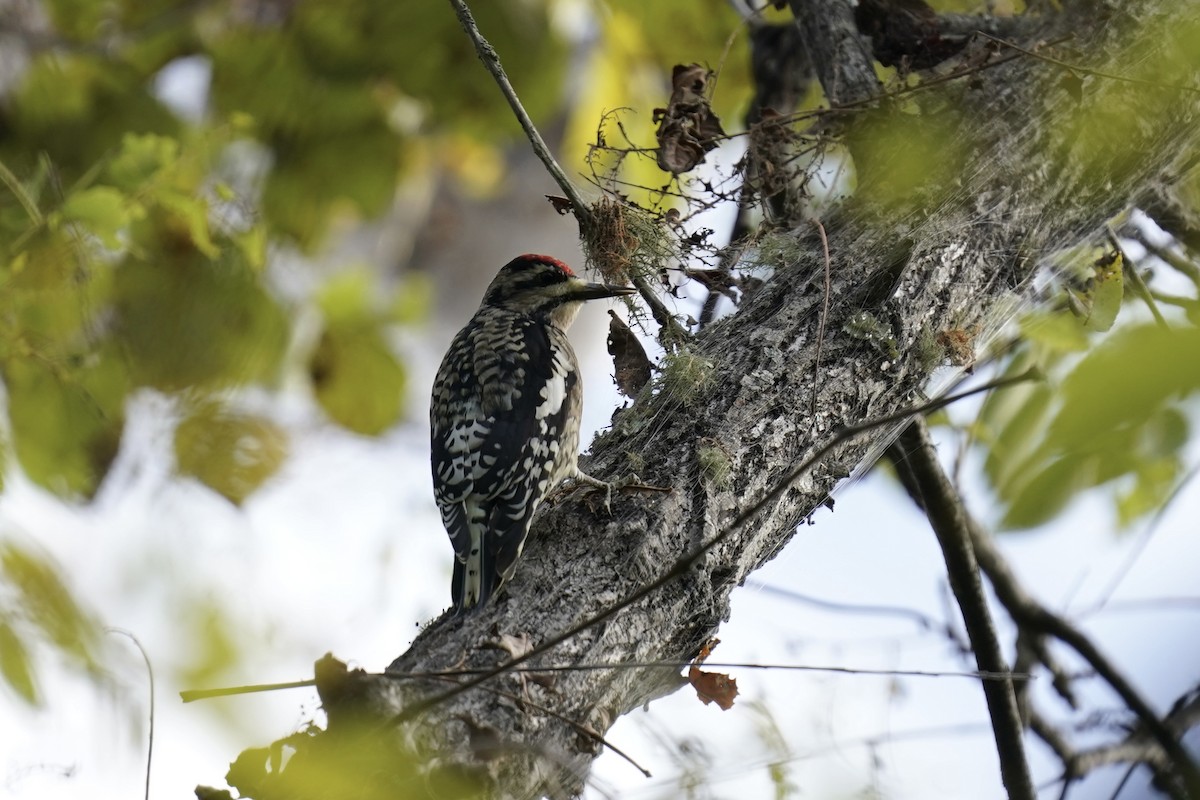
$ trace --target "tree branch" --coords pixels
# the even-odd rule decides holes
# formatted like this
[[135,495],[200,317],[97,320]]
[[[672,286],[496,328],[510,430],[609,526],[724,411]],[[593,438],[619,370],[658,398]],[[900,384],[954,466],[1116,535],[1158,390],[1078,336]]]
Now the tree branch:
[[1043,606],[1024,590],[992,539],[975,520],[969,518],[968,523],[973,547],[980,566],[988,578],[999,600],[1024,634],[1035,637],[1053,636],[1074,649],[1116,693],[1137,717],[1148,735],[1170,758],[1183,784],[1181,797],[1200,797],[1200,771],[1175,734],[1112,661],[1107,658],[1087,635],[1063,618]]
[[[903,453],[903,466],[909,470],[927,515],[943,552],[950,584],[959,606],[979,670],[994,673],[1008,672],[1009,667],[1003,655],[987,604],[968,529],[967,515],[958,494],[943,471],[923,420],[917,419],[909,425],[901,435],[897,449]],[[1024,748],[1023,730],[1013,681],[983,681],[982,686],[992,723],[1004,785],[1011,800],[1035,800],[1036,796]]]
[[865,101],[880,93],[880,85],[874,71],[873,61],[856,26],[850,4],[844,0],[791,0],[790,6],[800,31],[804,49],[809,55],[828,102],[834,107]]
[[590,209],[553,156],[541,135],[523,107],[516,92],[506,74],[495,50],[481,33],[465,0],[450,0],[461,25],[473,43],[480,60],[496,82],[525,133],[535,153],[568,199],[581,229],[587,228],[591,220]]

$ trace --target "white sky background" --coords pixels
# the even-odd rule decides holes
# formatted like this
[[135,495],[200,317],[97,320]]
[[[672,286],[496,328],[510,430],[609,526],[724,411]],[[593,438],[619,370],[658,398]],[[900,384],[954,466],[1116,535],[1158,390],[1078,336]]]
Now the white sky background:
[[[195,657],[178,624],[188,599],[210,599],[235,612],[245,622],[245,660],[231,684],[311,678],[312,662],[328,651],[358,666],[380,670],[407,646],[418,628],[448,604],[451,550],[434,509],[429,483],[425,402],[445,331],[408,348],[414,388],[407,421],[379,440],[360,438],[325,423],[306,396],[290,395],[270,401],[271,413],[293,431],[292,453],[281,473],[238,510],[205,488],[170,475],[170,405],[150,392],[135,399],[121,456],[94,504],[69,508],[12,474],[0,499],[0,526],[45,548],[59,561],[81,599],[107,623],[136,633],[158,670],[153,797],[189,798],[196,783],[221,786],[228,764],[243,748],[264,745],[320,716],[315,691],[304,689],[181,705],[176,686],[169,675]],[[687,688],[619,721],[606,737],[654,773],[650,781],[611,753],[599,758],[593,779],[598,788],[620,797],[678,797],[679,740],[688,740],[714,797],[772,797],[753,701],[761,702],[786,737],[789,775],[803,797],[849,797],[873,789],[894,800],[1002,797],[997,764],[981,691],[972,680],[731,670],[742,692],[731,712],[701,704]],[[140,657],[123,638],[113,638],[114,690],[109,694],[42,661],[39,667],[46,707],[35,711],[0,692],[0,798],[140,798],[144,779],[146,678]],[[940,552],[926,522],[892,481],[874,473],[837,495],[836,511],[822,510],[754,580],[835,602],[908,608],[942,620],[948,610]],[[867,669],[971,670],[944,638],[901,618],[828,613],[749,587],[738,590],[712,660],[805,664]],[[1117,612],[1121,600],[1196,596],[1198,563],[1194,521],[1200,516],[1200,492],[1192,490],[1175,503],[1104,611],[1087,618],[1085,627],[1161,709],[1196,679],[1200,638],[1180,634],[1195,629],[1197,609]],[[1047,531],[1003,536],[1000,542],[1028,587],[1053,609],[1088,608],[1138,546],[1140,534],[1115,537],[1107,499],[1095,495],[1077,503]],[[604,351],[604,308],[592,309],[571,334],[585,360],[586,426],[604,425],[617,401]],[[1108,797],[1121,772],[1112,770],[1071,796]],[[970,507],[987,522],[990,506],[984,488],[967,480]],[[1057,773],[1039,744],[1030,744],[1035,776],[1044,781]],[[1103,708],[1117,708],[1115,699],[1096,691],[1085,694]],[[1145,796],[1145,779],[1135,779],[1122,798]],[[1011,629],[1001,639],[1011,652]]]

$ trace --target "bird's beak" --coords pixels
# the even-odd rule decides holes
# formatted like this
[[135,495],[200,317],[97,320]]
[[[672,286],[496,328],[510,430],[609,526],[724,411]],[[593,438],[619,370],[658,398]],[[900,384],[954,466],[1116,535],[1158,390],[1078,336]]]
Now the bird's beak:
[[572,292],[573,299],[581,301],[611,297],[630,295],[637,292],[636,288],[611,284],[593,283],[585,283],[575,288]]

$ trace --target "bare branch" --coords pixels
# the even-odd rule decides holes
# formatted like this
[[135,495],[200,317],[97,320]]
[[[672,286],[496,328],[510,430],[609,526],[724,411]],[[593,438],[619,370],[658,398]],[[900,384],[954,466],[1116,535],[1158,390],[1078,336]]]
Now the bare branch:
[[[983,590],[962,501],[941,467],[924,421],[918,418],[901,435],[898,445],[904,456],[903,466],[909,470],[922,498],[924,508],[941,546],[951,587],[958,603],[980,670],[995,673],[1008,671]],[[1036,796],[1024,749],[1023,728],[1012,681],[984,682],[983,689],[992,721],[1003,781],[1010,800],[1035,800]]]
[[976,521],[968,519],[971,541],[980,565],[993,587],[998,598],[1023,633],[1034,636],[1053,636],[1074,649],[1118,695],[1138,718],[1150,738],[1168,755],[1184,783],[1184,787],[1173,787],[1180,797],[1200,796],[1200,771],[1175,734],[1119,669],[1099,649],[1088,636],[1065,619],[1041,605],[1020,586],[1015,575],[992,540]]
[[588,206],[552,155],[547,145],[525,110],[507,76],[496,52],[480,31],[465,0],[449,0],[462,26],[474,44],[478,57],[495,80],[530,142],[533,150],[569,200],[580,227],[584,228],[590,221],[590,212]]

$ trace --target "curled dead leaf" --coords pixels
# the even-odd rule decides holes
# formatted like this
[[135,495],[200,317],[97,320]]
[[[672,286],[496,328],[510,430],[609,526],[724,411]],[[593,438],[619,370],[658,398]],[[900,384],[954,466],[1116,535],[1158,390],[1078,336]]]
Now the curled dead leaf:
[[571,202],[568,198],[556,195],[544,195],[555,211],[560,215],[565,215],[573,211],[573,206]]
[[696,691],[699,699],[706,705],[714,702],[723,710],[730,710],[738,693],[736,680],[727,674],[703,671],[698,668],[711,653],[720,640],[714,637],[708,640],[701,648],[688,671],[688,680]]
[[703,161],[706,153],[717,146],[717,140],[725,136],[718,117],[712,110],[706,95],[709,73],[707,69],[698,64],[674,66],[672,77],[672,93],[666,109],[655,109],[654,120],[659,126],[656,136],[659,146],[657,161],[660,168],[677,175],[691,170]]
[[738,692],[735,679],[726,674],[702,671],[694,666],[689,669],[688,680],[696,691],[699,699],[706,705],[714,702],[723,710],[729,710],[733,705]]
[[613,357],[615,381],[620,392],[633,400],[651,378],[651,363],[641,343],[625,322],[613,311],[609,309],[610,320],[607,344],[609,354]]

